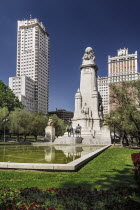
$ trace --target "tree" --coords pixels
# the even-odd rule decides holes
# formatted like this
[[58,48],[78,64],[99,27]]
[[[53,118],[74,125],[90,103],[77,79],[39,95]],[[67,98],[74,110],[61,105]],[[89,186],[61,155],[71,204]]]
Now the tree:
[[7,108],[8,107],[3,107],[5,108],[0,108],[0,131],[3,133],[5,130],[6,129],[9,118],[9,112]]
[[10,133],[16,134],[17,136],[17,140],[19,140],[19,136],[21,135],[24,136],[24,140],[26,140],[26,136],[29,135],[33,135],[37,141],[37,137],[38,135],[45,136],[45,127],[47,126],[48,118],[47,116],[40,113],[34,113],[28,112],[24,110],[22,110],[16,109],[16,110],[11,112],[10,114],[10,118],[9,129]]
[[3,107],[5,108],[0,108],[0,129],[1,127],[4,123],[4,121],[8,118],[9,112],[7,108],[8,107]]
[[138,108],[140,107],[140,80],[135,80],[137,81],[126,81],[121,83],[115,84],[110,84],[111,96],[110,94],[111,101],[112,103],[116,103],[118,107],[119,106],[124,106],[129,104],[133,105],[132,104]]
[[61,136],[65,133],[66,129],[66,126],[63,120],[57,117],[57,115],[53,114],[55,115],[50,115],[50,118],[53,120],[55,129],[55,135],[57,136]]
[[32,120],[30,116],[30,113],[25,111],[25,110],[16,109],[16,110],[11,112],[9,118],[10,122],[9,125],[9,129],[10,133],[13,133],[17,135],[17,140],[19,140],[19,136],[22,135],[24,136],[24,140],[26,140],[26,136],[28,135],[30,131],[30,127],[31,121]]
[[23,108],[23,105],[22,104],[15,95],[9,87],[3,83],[4,82],[0,80],[0,106],[1,108],[6,107],[7,107],[9,111],[13,111],[15,107],[16,108]]
[[45,127],[46,127],[48,122],[48,118],[47,116],[40,113],[30,113],[31,121],[31,122],[29,126],[29,133],[34,136],[37,141],[37,137],[38,135],[45,136]]
[[115,111],[111,111],[109,115],[106,116],[106,121],[110,127],[111,131],[114,131],[114,137],[116,132],[120,137],[123,144],[125,141],[128,146],[130,139],[132,142],[134,138],[138,140],[139,143],[140,141],[140,112],[139,108],[140,102],[140,81],[138,80],[139,81],[123,82],[121,85],[117,86],[115,84],[111,84],[110,88],[112,89],[112,93],[111,98],[112,96],[112,101],[116,103],[117,105],[116,109]]

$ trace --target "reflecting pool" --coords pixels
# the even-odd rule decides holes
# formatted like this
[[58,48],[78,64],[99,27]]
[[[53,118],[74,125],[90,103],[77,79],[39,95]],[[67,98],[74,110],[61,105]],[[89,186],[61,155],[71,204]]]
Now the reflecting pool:
[[101,146],[72,146],[66,146],[62,145],[52,146],[42,146],[22,145],[8,145],[2,146],[1,144],[0,149],[0,162],[8,162],[27,163],[50,163],[65,164],[70,162],[94,151],[101,148]]

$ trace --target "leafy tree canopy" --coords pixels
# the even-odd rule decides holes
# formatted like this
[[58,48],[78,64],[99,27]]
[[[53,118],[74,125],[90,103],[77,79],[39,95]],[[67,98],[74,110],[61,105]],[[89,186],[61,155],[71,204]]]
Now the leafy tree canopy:
[[9,111],[8,111],[7,107],[3,107],[5,108],[0,108],[0,130],[3,126],[8,120]]
[[133,105],[132,104],[136,106],[140,106],[140,80],[135,80],[137,81],[133,81],[127,82],[127,81],[120,83],[122,84],[117,83],[119,84],[110,84],[111,96],[110,94],[111,99],[111,103],[115,103],[120,106],[124,106],[129,104]]
[[10,113],[9,120],[9,129],[10,133],[16,134],[17,135],[17,139],[19,140],[19,136],[22,135],[24,136],[24,140],[26,140],[26,136],[28,135],[32,135],[35,136],[36,141],[38,135],[43,136],[45,136],[45,127],[47,126],[48,118],[46,115],[40,113],[36,113],[28,112],[24,110],[18,109],[16,109]]
[[126,141],[127,145],[129,139],[133,140],[133,138],[137,139],[139,143],[140,141],[140,111],[139,107],[140,103],[140,82],[138,79],[137,81],[125,82],[124,82],[120,85],[111,84],[110,88],[111,88],[112,95],[111,95],[113,102],[117,104],[118,105],[115,110],[110,112],[106,117],[106,121],[110,128],[113,132],[117,133],[123,141]]
[[66,126],[63,120],[58,117],[56,116],[58,115],[53,114],[55,115],[50,115],[50,118],[53,120],[55,129],[55,135],[57,136],[61,136],[65,133],[66,129]]
[[15,95],[12,91],[8,86],[4,84],[2,80],[0,80],[0,106],[1,108],[6,107],[7,107],[9,111],[15,110],[13,109],[15,108],[23,108],[23,105],[22,104]]
[[34,136],[35,136],[35,137],[37,141],[37,137],[38,135],[45,136],[45,127],[46,127],[48,122],[48,118],[47,116],[40,113],[30,113],[30,120],[29,133]]
[[27,136],[30,132],[29,128],[31,121],[30,113],[25,111],[25,110],[16,109],[16,110],[11,112],[9,118],[9,129],[10,133],[13,133],[17,135],[17,136],[21,135],[25,135],[24,136],[26,140],[26,134]]

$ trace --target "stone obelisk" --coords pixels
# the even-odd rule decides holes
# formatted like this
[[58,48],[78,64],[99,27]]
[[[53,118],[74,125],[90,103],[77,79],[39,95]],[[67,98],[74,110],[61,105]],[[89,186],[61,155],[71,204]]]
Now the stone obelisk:
[[101,120],[99,116],[99,96],[97,84],[97,72],[98,68],[96,64],[95,63],[95,56],[93,51],[91,47],[86,47],[84,55],[82,59],[82,64],[80,68],[81,69],[80,88],[77,92],[75,96],[75,110],[73,120],[72,118],[73,128],[75,128],[79,123],[82,128],[81,133],[82,136],[91,136],[93,137],[96,131],[100,131],[101,127]]

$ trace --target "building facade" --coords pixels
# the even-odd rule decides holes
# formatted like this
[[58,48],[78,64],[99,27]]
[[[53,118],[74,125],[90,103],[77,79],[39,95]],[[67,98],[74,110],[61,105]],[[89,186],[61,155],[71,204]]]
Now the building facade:
[[35,107],[34,90],[34,81],[28,77],[26,76],[20,76],[18,77],[10,77],[9,80],[9,86],[13,91],[15,94],[24,105],[24,109],[27,111],[35,112]]
[[130,54],[128,53],[128,49],[124,48],[125,49],[119,49],[117,52],[117,56],[111,57],[112,56],[108,56],[108,77],[99,77],[98,80],[98,88],[101,95],[104,108],[104,114],[108,114],[111,110],[115,109],[115,107],[116,105],[112,102],[111,97],[111,90],[109,86],[111,83],[115,83],[117,85],[121,84],[124,81],[130,81],[139,79],[138,66],[138,58],[137,51],[134,52],[136,53]]
[[[32,108],[27,106],[26,99],[28,102],[28,95],[23,95],[24,97],[20,96],[20,94],[17,95],[16,88],[12,82],[15,78],[9,78],[9,85],[10,87],[23,103],[25,107],[25,109],[31,111],[42,112],[46,114],[48,113],[48,106],[49,78],[49,46],[50,40],[49,35],[46,31],[44,25],[36,19],[29,19],[31,20],[26,20],[18,21],[17,36],[17,57],[16,82],[21,76],[26,76],[26,82],[30,77],[30,87],[34,89],[30,91],[34,93],[34,100],[33,110],[29,109]],[[22,83],[21,92],[22,94],[23,88],[25,93],[27,93],[26,88],[27,90],[26,85]],[[34,84],[33,86],[31,85]]]
[[138,78],[138,58],[137,51],[134,51],[136,52],[132,54],[128,54],[128,49],[124,49],[126,48],[118,50],[118,52],[117,56],[113,57],[108,56],[108,72],[109,82],[112,83],[116,83],[124,81],[128,81],[137,80]]
[[56,114],[60,119],[64,120],[65,123],[69,122],[73,117],[74,113],[70,111],[68,111],[64,109],[56,109],[56,111],[50,111],[49,114],[50,115]]
[[98,77],[97,81],[98,83],[98,90],[100,94],[102,99],[103,111],[104,114],[108,114],[109,112],[109,105],[108,107],[109,101],[109,86],[108,81],[109,83],[108,77]]

